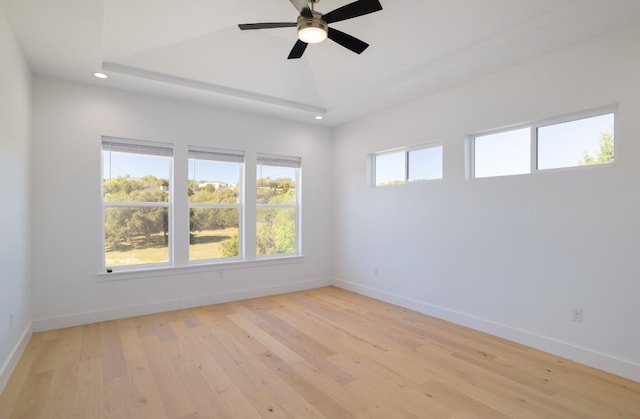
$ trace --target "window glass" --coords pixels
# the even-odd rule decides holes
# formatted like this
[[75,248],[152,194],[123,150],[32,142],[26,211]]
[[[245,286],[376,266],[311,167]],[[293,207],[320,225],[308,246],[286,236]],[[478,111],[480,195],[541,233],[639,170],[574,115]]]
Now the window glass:
[[240,212],[238,208],[218,208],[196,207],[190,209],[190,237],[189,254],[190,260],[201,260],[225,258],[231,258],[239,256],[239,228]]
[[189,202],[208,203],[237,203],[239,200],[240,164],[235,162],[224,162],[191,158],[189,161]]
[[605,164],[613,161],[614,155],[614,113],[539,127],[537,131],[537,166],[539,170],[556,168],[573,167],[582,165]]
[[258,204],[295,204],[296,200],[296,168],[265,165],[258,165],[257,178],[257,185],[256,195]]
[[169,186],[170,158],[165,156],[146,155],[138,153],[119,152],[103,150],[103,197],[105,201],[119,202],[167,202],[169,197]]
[[405,151],[396,152],[375,155],[375,186],[381,186],[401,184],[405,183],[406,172],[405,165]]
[[442,179],[443,175],[443,146],[436,146],[434,147],[425,148],[408,151],[408,181]]
[[165,263],[169,263],[169,245],[168,208],[155,208],[129,206],[125,207],[105,207],[105,267],[113,267]]
[[474,175],[476,178],[522,174],[530,173],[531,160],[531,149],[530,145],[531,135],[531,128],[528,127],[519,129],[478,136],[474,137]]
[[189,216],[189,261],[197,261],[240,257],[240,216],[241,212],[240,191],[242,166],[244,157],[242,152],[195,149],[189,149],[189,179],[188,188]]
[[296,212],[295,208],[272,208],[262,207],[257,209],[257,255],[291,254],[296,253],[296,239],[297,235],[296,228]]
[[299,237],[298,226],[298,220],[300,208],[298,197],[298,181],[300,169],[300,158],[294,158],[264,156],[258,156],[256,187],[256,255],[261,256],[291,254],[299,253],[298,246]]
[[102,154],[103,164],[104,240],[104,252],[105,267],[128,266],[169,263],[170,259],[169,221],[172,149],[160,147],[116,142],[111,140],[103,140]]

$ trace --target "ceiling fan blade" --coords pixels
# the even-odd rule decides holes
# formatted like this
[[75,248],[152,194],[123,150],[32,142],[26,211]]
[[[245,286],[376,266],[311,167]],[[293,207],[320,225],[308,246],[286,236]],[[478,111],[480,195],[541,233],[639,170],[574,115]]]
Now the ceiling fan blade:
[[298,24],[294,22],[273,22],[271,23],[258,23],[240,24],[238,25],[241,30],[246,30],[267,29],[275,28],[296,27]]
[[308,4],[307,0],[289,0],[302,16],[310,18],[312,17],[312,14]]
[[302,56],[308,45],[308,44],[302,41],[298,40],[295,44],[290,53],[288,57],[288,59],[298,59]]
[[370,45],[350,35],[340,31],[332,28],[328,28],[328,37],[335,42],[348,49],[360,55]]
[[322,16],[327,23],[332,23],[349,19],[382,10],[382,6],[378,0],[359,0],[336,9]]

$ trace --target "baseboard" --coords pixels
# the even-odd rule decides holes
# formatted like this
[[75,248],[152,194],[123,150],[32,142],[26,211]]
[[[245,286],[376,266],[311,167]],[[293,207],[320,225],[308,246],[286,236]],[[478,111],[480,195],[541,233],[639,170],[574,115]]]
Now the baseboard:
[[26,347],[33,333],[33,326],[32,322],[29,322],[18,342],[17,342],[6,361],[0,369],[0,394],[2,393],[11,376],[23,354]]
[[426,303],[421,301],[341,279],[335,279],[333,285],[338,287],[438,318],[477,330],[572,360],[640,383],[640,365],[636,363],[581,347],[568,343],[476,317],[463,313]]
[[318,279],[303,282],[299,281],[258,288],[240,289],[217,293],[140,305],[114,308],[106,310],[78,313],[55,317],[39,319],[34,321],[33,329],[37,332],[75,326],[156,313],[221,303],[298,291],[332,285],[333,281],[329,279]]

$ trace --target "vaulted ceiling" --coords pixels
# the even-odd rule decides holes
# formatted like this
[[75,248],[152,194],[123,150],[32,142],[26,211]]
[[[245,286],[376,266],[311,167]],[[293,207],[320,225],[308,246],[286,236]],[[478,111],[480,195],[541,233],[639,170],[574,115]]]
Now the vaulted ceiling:
[[[381,0],[382,11],[330,25],[372,45],[359,56],[331,41],[309,46],[301,60],[287,60],[287,55],[297,38],[296,27],[241,32],[238,23],[295,21],[299,13],[288,0],[0,0],[2,6],[34,72],[75,81],[206,103],[312,123],[315,114],[324,114],[325,120],[313,123],[335,126],[371,113],[561,49],[640,20],[640,0]],[[320,0],[315,9],[325,13],[346,4],[352,0]],[[102,70],[110,76],[108,80],[97,80],[91,74]]]

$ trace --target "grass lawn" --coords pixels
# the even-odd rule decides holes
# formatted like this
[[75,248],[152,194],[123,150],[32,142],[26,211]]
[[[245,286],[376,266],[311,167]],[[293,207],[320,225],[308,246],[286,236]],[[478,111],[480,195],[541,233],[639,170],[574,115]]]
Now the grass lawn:
[[[168,246],[162,244],[157,240],[150,241],[153,242],[142,245],[138,245],[124,246],[118,249],[108,250],[105,255],[106,263],[107,267],[131,265],[157,263],[168,262],[169,258],[168,253]],[[222,242],[232,237],[238,233],[238,228],[229,228],[225,229],[202,231],[192,235],[192,243],[189,247],[190,260],[201,260],[219,258],[224,257],[222,253]]]
[[217,230],[207,230],[196,233],[192,235],[192,242],[189,247],[190,260],[201,260],[225,257],[222,252],[222,242],[229,239],[238,233],[238,228],[234,228],[230,228]]

